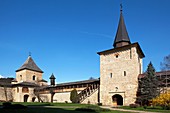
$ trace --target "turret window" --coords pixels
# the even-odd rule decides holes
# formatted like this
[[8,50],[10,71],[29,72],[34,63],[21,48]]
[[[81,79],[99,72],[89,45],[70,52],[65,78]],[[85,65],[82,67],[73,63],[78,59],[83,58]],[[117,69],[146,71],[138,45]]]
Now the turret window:
[[34,80],[36,80],[36,76],[34,74],[33,79]]

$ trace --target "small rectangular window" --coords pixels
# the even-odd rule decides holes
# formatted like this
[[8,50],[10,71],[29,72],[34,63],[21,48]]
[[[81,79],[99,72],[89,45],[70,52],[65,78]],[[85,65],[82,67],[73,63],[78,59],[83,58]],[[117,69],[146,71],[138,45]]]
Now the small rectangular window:
[[124,71],[124,76],[126,76],[126,71]]
[[132,50],[130,48],[130,59],[132,59]]
[[112,78],[112,73],[110,73],[110,78]]

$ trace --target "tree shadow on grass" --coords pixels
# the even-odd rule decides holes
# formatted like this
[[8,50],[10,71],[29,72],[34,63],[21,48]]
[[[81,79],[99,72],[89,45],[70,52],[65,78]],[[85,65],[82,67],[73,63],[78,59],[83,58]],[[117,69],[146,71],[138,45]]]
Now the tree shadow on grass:
[[93,112],[81,111],[77,111],[74,109],[69,109],[57,108],[53,108],[42,106],[40,107],[29,107],[25,109],[6,109],[0,108],[0,113],[95,113],[97,112]]

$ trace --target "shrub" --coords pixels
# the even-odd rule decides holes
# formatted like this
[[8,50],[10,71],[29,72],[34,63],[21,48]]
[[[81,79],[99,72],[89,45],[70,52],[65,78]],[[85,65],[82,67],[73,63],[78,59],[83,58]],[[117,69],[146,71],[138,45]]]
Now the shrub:
[[147,105],[144,105],[143,108],[146,109],[147,109]]
[[102,106],[102,103],[99,103],[96,105],[101,106]]
[[158,96],[156,98],[152,99],[152,102],[153,106],[157,106],[158,105],[162,107],[164,109],[170,109],[170,92],[161,94]]
[[4,100],[0,100],[0,102],[7,102]]
[[73,89],[70,94],[70,99],[72,102],[73,103],[78,103],[79,101],[78,94],[76,89]]
[[139,107],[139,104],[130,104],[129,107],[131,108],[135,108]]
[[65,103],[68,103],[68,101],[65,101]]

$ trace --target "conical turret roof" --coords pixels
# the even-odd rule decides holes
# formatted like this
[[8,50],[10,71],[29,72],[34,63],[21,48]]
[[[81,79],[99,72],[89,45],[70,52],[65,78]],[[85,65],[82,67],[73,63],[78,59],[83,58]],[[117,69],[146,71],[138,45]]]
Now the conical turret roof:
[[31,56],[29,56],[22,66],[18,69],[17,68],[16,72],[26,69],[39,72],[42,73],[44,72],[38,67],[34,61]]
[[127,32],[124,20],[122,12],[122,10],[121,8],[120,14],[120,18],[117,31],[114,42],[113,46],[114,46],[115,48],[117,43],[128,42],[130,44],[131,44],[128,34],[128,32]]
[[50,78],[51,79],[56,79],[53,73],[52,74]]

